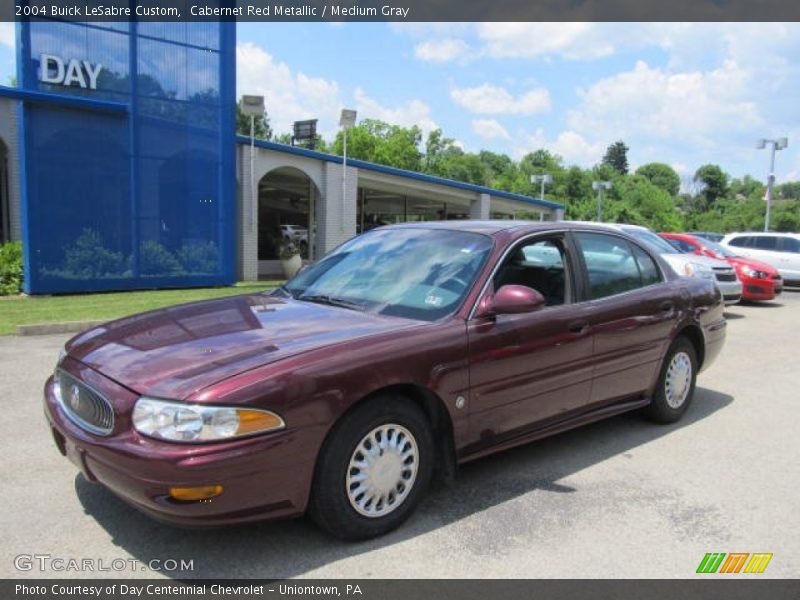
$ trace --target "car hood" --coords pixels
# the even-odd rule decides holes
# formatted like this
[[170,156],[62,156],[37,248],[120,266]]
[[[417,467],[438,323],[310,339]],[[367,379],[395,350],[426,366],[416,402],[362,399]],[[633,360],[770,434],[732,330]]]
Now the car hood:
[[252,294],[170,307],[114,321],[92,329],[72,339],[66,349],[69,357],[78,360],[137,393],[163,398],[183,399],[212,384],[242,372],[304,352],[362,337],[419,326],[420,322],[368,314],[347,309],[257,294]]
[[780,272],[776,268],[766,263],[756,260],[744,257],[737,256],[726,259],[729,264],[739,267],[746,266],[756,270],[762,271],[771,275],[776,275]]
[[727,262],[720,260],[700,255],[691,254],[669,253],[664,253],[660,255],[673,267],[677,273],[682,275],[684,272],[684,266],[688,263],[692,263],[704,266],[711,270],[715,268],[723,268],[727,269],[731,267]]

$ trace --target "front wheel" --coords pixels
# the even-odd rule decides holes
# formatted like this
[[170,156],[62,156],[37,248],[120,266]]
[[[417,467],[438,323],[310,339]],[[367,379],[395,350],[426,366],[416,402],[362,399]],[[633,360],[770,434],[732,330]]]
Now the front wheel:
[[695,389],[697,369],[697,361],[696,352],[691,342],[686,338],[681,336],[675,340],[667,353],[653,398],[652,402],[645,410],[648,417],[657,422],[666,423],[674,422],[681,418],[691,402]]
[[310,506],[310,515],[319,526],[335,536],[349,540],[365,539],[384,534],[398,526],[413,512],[429,483],[433,465],[433,440],[429,423],[423,412],[409,400],[399,397],[383,397],[369,401],[346,415],[331,433],[320,454],[315,474]]

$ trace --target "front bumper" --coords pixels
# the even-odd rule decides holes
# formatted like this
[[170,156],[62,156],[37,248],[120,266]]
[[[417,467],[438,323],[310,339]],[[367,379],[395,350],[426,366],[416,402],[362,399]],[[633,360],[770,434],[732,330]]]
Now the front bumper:
[[750,277],[744,277],[741,279],[743,287],[743,299],[748,300],[772,300],[783,291],[783,281],[780,279],[776,280],[772,279],[762,279]]
[[735,304],[741,300],[743,291],[742,281],[736,280],[737,281],[725,282],[716,281],[716,283],[722,293],[724,302],[727,305]]
[[[141,436],[128,426],[105,437],[95,435],[80,428],[67,417],[55,397],[52,378],[46,383],[44,398],[46,416],[59,451],[79,467],[87,480],[101,483],[123,500],[156,519],[178,525],[191,526],[215,526],[295,516],[304,513],[313,476],[314,460],[303,457],[300,447],[324,435],[312,428],[296,431],[287,430],[240,440],[210,444],[178,444],[162,442]],[[171,486],[191,487],[221,484],[225,489],[220,496],[205,501],[183,502],[170,498],[168,491]]]

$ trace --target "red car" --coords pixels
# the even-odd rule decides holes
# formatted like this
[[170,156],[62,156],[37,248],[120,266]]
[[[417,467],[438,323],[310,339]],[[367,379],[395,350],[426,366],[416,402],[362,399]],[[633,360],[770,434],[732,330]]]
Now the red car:
[[449,477],[460,463],[636,408],[662,423],[678,420],[691,402],[697,373],[715,360],[726,338],[722,299],[712,280],[678,277],[655,251],[618,230],[585,224],[451,221],[381,227],[352,239],[277,290],[172,307],[114,321],[81,334],[68,342],[45,389],[45,411],[56,445],[90,480],[104,485],[132,505],[158,519],[185,525],[218,525],[308,514],[323,528],[348,540],[387,533],[410,515],[433,477]]
[[735,268],[743,287],[742,299],[751,301],[764,300],[772,300],[783,291],[783,280],[777,269],[765,263],[733,253],[727,248],[717,243],[701,237],[689,234],[669,233],[659,233],[662,237],[668,240],[682,252],[706,256],[725,261]]

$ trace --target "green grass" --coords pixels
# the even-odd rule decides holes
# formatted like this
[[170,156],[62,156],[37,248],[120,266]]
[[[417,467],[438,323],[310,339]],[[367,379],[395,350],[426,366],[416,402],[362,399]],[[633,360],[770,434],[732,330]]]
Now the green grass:
[[8,335],[15,334],[17,325],[92,320],[108,320],[162,307],[198,300],[223,297],[252,292],[259,292],[279,286],[283,281],[260,281],[256,282],[241,282],[231,287],[103,293],[54,296],[10,296],[0,297],[0,335]]

